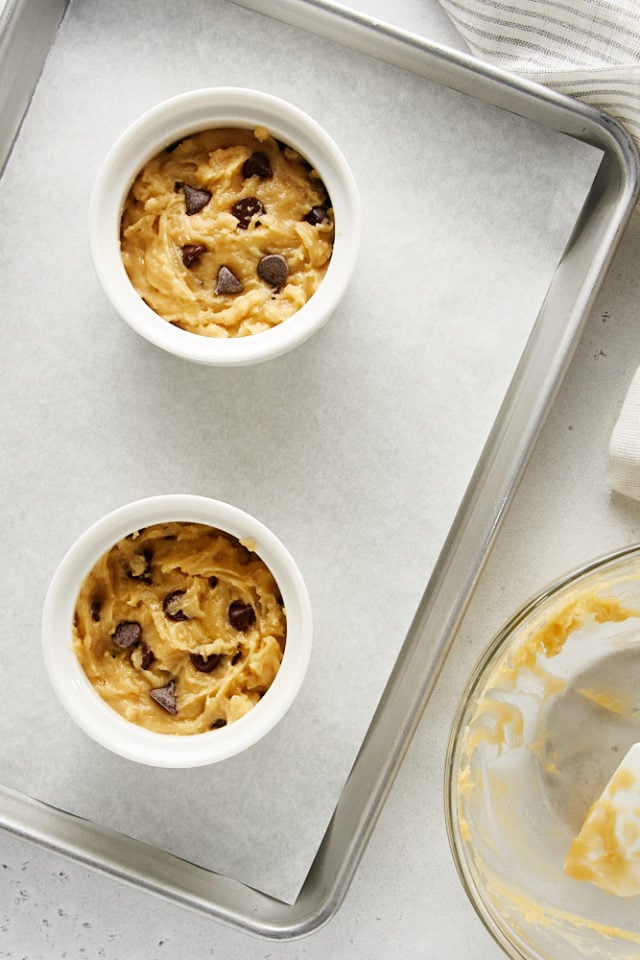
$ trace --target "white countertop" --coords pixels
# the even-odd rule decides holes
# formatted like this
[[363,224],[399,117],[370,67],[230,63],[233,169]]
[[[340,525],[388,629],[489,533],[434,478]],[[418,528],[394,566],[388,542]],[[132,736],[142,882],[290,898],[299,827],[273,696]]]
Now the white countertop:
[[[640,214],[635,212],[591,314],[573,360],[484,571],[463,624],[342,908],[330,923],[302,941],[281,943],[254,938],[155,898],[14,837],[0,833],[0,957],[8,960],[95,957],[104,960],[154,960],[169,957],[284,960],[288,958],[370,960],[401,956],[413,960],[499,960],[503,955],[477,918],[457,878],[446,837],[442,796],[443,763],[451,717],[466,677],[487,642],[512,611],[547,581],[592,557],[640,539],[640,503],[611,495],[606,484],[608,440],[631,378],[640,362],[640,325],[637,321],[637,305],[640,301]],[[463,45],[437,4],[405,0],[400,15],[394,0],[358,0],[357,7],[462,49]]]

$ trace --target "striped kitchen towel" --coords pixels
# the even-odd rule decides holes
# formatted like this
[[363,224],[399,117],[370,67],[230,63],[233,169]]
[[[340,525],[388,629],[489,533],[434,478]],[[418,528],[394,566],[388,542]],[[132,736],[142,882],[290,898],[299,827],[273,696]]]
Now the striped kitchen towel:
[[640,0],[439,0],[441,4],[474,54],[510,71],[582,100],[617,119],[640,146]]

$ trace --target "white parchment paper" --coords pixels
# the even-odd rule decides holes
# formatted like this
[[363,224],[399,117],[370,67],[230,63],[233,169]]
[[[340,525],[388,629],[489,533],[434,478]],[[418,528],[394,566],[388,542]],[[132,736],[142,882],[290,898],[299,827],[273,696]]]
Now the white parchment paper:
[[[221,0],[73,0],[66,15],[0,186],[0,261],[2,268],[3,597],[0,768],[4,784],[247,883],[288,903],[296,900],[481,450],[600,159],[597,151],[374,60]],[[364,241],[352,288],[326,328],[296,352],[258,367],[230,371],[200,367],[171,357],[137,337],[112,311],[93,274],[86,237],[87,200],[96,171],[113,139],[144,110],[169,95],[206,85],[253,86],[287,98],[313,115],[341,145],[359,181],[365,214]],[[302,568],[313,602],[315,625],[313,662],[300,699],[272,735],[237,759],[192,772],[153,770],[110,756],[80,733],[58,705],[44,673],[38,644],[42,602],[52,573],[68,546],[93,520],[126,501],[163,492],[191,492],[228,500],[260,517],[287,544]]]

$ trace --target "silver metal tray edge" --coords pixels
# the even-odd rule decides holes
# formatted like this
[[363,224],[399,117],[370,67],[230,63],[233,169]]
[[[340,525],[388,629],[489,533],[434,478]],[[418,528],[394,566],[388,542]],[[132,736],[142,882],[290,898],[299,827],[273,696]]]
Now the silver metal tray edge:
[[68,0],[9,0],[0,15],[0,118],[0,176],[15,141],[53,39],[66,8]]
[[[306,936],[328,921],[341,905],[396,774],[436,682],[505,513],[573,353],[586,318],[639,194],[639,159],[632,141],[616,122],[585,105],[328,0],[232,0],[240,5],[298,26],[602,149],[602,162],[479,461],[323,841],[300,894],[291,906],[231,880],[0,786],[0,828],[126,882],[255,935],[282,940]],[[0,79],[26,43],[35,50],[17,84],[19,104],[0,100],[0,114],[7,137],[0,145],[0,167],[9,152],[65,6],[63,0],[13,0],[0,22]],[[48,7],[52,15],[34,19],[34,11]],[[41,31],[33,48],[33,30]]]

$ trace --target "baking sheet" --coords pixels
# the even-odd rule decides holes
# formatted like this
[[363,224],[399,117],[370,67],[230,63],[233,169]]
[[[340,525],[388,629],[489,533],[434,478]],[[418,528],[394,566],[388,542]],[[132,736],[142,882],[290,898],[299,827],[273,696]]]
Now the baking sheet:
[[[6,446],[1,483],[5,506],[6,601],[3,605],[3,671],[9,679],[0,708],[3,784],[243,882],[287,903],[294,902],[315,855],[601,158],[600,151],[350,50],[225,2],[140,0],[135,21],[145,24],[143,48],[128,3],[75,0],[68,10],[0,186],[1,259],[4,278],[3,432]],[[138,338],[113,314],[92,273],[86,242],[86,205],[93,177],[105,151],[123,127],[156,101],[192,87],[223,84],[256,86],[297,103],[326,127],[347,155],[360,185],[365,215],[364,243],[351,291],[325,330],[294,353],[256,368],[225,371],[198,367],[165,355]],[[268,523],[298,558],[314,605],[315,643],[311,669],[299,701],[273,734],[243,756],[201,771],[162,771],[135,767],[90,743],[58,708],[39,659],[39,616],[49,577],[71,540],[102,513],[135,497],[183,490],[230,500]]]

